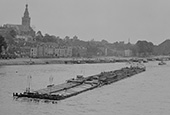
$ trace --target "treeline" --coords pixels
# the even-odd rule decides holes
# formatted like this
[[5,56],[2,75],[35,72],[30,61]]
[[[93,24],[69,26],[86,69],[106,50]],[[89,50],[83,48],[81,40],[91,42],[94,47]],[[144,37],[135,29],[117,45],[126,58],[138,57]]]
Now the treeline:
[[[135,44],[128,43],[124,43],[123,41],[118,42],[110,43],[107,41],[106,40],[96,41],[93,39],[89,41],[84,41],[79,39],[76,35],[72,37],[66,36],[63,38],[61,38],[61,37],[47,34],[43,35],[40,30],[37,32],[35,37],[34,38],[34,42],[32,43],[23,41],[18,43],[16,43],[14,39],[16,36],[16,35],[15,31],[11,30],[3,37],[1,36],[0,40],[0,50],[2,53],[2,48],[1,46],[4,46],[5,49],[8,46],[12,47],[11,53],[12,52],[14,48],[15,49],[26,46],[32,46],[32,44],[35,44],[34,45],[40,42],[47,43],[48,42],[56,43],[59,47],[62,46],[72,46],[75,53],[72,54],[75,56],[80,56],[80,54],[79,49],[83,51],[85,56],[100,56],[105,55],[105,49],[107,49],[107,55],[110,56],[114,55],[115,56],[121,56],[121,52],[128,49],[131,50],[133,55],[131,56],[140,56],[159,55],[166,55],[170,54],[170,50],[169,45],[170,47],[170,41],[166,41],[161,44],[156,46],[151,42],[138,40]],[[5,42],[4,38],[5,36],[6,40]],[[166,46],[166,47],[164,46],[165,44]]]
[[133,44],[129,43],[125,44],[124,42],[118,42],[110,43],[107,41],[106,40],[96,41],[93,39],[89,41],[84,41],[80,40],[77,36],[73,36],[72,38],[68,36],[67,36],[64,38],[57,37],[52,35],[46,34],[45,33],[44,37],[40,31],[38,31],[36,36],[35,38],[37,42],[51,42],[56,43],[60,46],[65,46],[80,47],[85,48],[87,53],[86,55],[90,56],[97,55],[103,55],[105,54],[104,49],[108,48],[108,55],[120,55],[116,52],[119,51],[123,51],[128,49],[132,51],[133,52],[133,56],[146,56],[154,54],[154,50],[155,46],[152,42],[142,41],[138,40],[136,44]]

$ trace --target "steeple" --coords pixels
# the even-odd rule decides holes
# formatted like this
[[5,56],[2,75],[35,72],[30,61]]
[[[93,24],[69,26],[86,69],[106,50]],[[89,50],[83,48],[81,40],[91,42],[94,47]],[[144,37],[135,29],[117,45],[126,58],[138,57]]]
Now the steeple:
[[26,4],[25,13],[24,11],[24,16],[22,18],[22,25],[29,27],[30,27],[30,22],[31,18],[29,16],[28,8],[28,4]]
[[26,4],[25,12],[24,13],[24,17],[29,17],[28,6],[28,4]]

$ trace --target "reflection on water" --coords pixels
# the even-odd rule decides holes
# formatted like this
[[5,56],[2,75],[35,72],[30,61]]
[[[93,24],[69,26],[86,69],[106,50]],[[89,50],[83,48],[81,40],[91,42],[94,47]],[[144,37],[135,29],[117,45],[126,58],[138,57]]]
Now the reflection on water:
[[114,115],[112,114],[119,115],[166,115],[170,114],[170,92],[169,88],[170,84],[170,79],[169,72],[170,68],[170,64],[168,61],[167,65],[159,66],[157,62],[150,62],[146,65],[147,67],[147,71],[142,73],[115,83],[92,90],[64,100],[60,101],[56,104],[46,103],[35,100],[30,101],[27,99],[22,99],[17,101],[13,100],[12,93],[15,92],[24,92],[27,85],[27,76],[32,75],[31,89],[34,90],[39,89],[45,87],[49,84],[49,78],[51,75],[54,79],[52,83],[57,84],[64,82],[66,80],[76,76],[78,74],[82,74],[85,76],[96,74],[105,71],[113,70],[121,68],[128,65],[123,63],[101,64],[66,65],[38,65],[16,66],[8,66],[0,67],[0,114],[5,115],[55,115],[53,114],[67,115]]

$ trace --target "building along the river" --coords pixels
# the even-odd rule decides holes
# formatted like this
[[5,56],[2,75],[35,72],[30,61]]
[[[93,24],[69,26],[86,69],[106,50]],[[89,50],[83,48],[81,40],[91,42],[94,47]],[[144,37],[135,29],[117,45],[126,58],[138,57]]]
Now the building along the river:
[[32,47],[30,50],[30,57],[37,58],[45,58],[60,57],[72,57],[72,47],[59,47],[54,43],[47,43],[49,44],[45,44],[37,45],[37,47]]

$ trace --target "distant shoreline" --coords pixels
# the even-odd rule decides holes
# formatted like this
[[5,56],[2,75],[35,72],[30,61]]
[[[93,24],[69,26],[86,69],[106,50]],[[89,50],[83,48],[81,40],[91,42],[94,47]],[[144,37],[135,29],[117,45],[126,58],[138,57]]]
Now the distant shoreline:
[[[84,59],[80,58],[75,58],[77,59],[73,58],[17,58],[15,59],[0,59],[0,66],[16,65],[38,65],[53,64],[72,64],[72,61],[83,60],[83,59],[86,60],[94,60],[98,58],[90,58],[91,59],[83,58]],[[100,59],[107,60],[104,56],[103,58],[99,58]],[[97,63],[99,62],[94,62]],[[69,63],[66,63],[67,62]]]
[[[0,59],[0,66],[21,65],[38,65],[55,64],[81,64],[85,63],[89,60],[91,61],[87,63],[106,63],[123,62],[128,62],[126,61],[133,58],[137,58],[135,57],[96,57],[94,58],[24,58],[8,59]],[[170,61],[170,57],[168,56],[169,57],[162,56],[158,56],[160,57],[150,57],[154,59],[155,58],[164,59],[168,58]],[[116,60],[118,61],[113,61]],[[138,59],[140,59],[139,57]]]
[[51,64],[60,64],[64,63],[64,60],[66,59],[61,60],[60,58],[60,60],[55,58],[54,59],[52,58],[35,59],[23,58],[18,58],[16,59],[4,59],[2,60],[1,58],[0,62],[0,66],[16,65],[36,65]]

